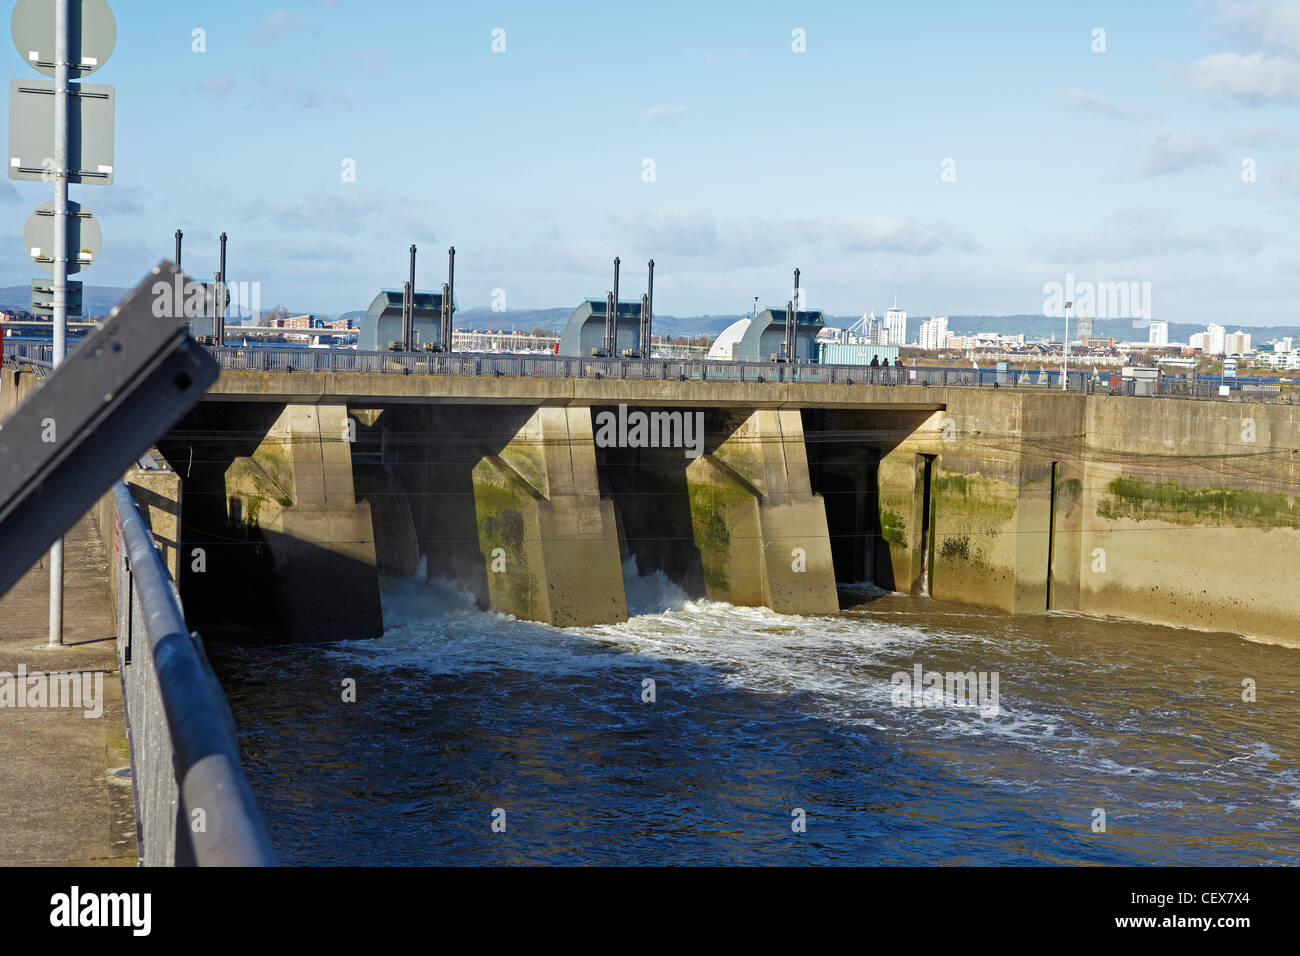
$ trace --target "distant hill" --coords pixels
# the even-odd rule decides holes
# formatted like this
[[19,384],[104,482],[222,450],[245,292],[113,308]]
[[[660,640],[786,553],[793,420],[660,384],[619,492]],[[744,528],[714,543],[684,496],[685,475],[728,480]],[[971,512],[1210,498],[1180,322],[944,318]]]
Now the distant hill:
[[[454,325],[459,329],[530,332],[537,328],[562,331],[573,307],[511,310],[500,312],[481,306],[457,311]],[[1028,339],[1060,339],[1065,332],[1063,319],[1027,314],[1012,315],[949,315],[949,330],[958,333],[991,332],[1003,334],[1025,334]],[[656,333],[680,335],[693,333],[715,335],[743,316],[738,314],[681,316],[657,314],[653,320]],[[91,317],[104,315],[129,292],[127,287],[83,286],[84,314]],[[1129,319],[1103,320],[1094,320],[1094,337],[1112,337],[1119,341],[1144,341],[1147,337],[1145,325],[1136,329]],[[1256,345],[1281,336],[1300,337],[1300,325],[1259,327],[1232,324],[1226,326],[1230,332],[1240,329],[1251,334]],[[30,305],[30,285],[0,287],[0,309],[28,309]],[[1169,322],[1169,340],[1186,342],[1191,334],[1205,330],[1203,324]],[[858,322],[860,315],[829,316],[825,319],[828,326],[843,328]],[[315,313],[338,319],[362,320],[366,310],[351,310],[338,313]],[[908,315],[908,339],[915,339],[920,323],[927,315]],[[1072,316],[1070,325],[1072,338],[1078,325]],[[231,324],[238,324],[241,316],[231,315]],[[291,315],[305,314],[291,309]]]
[[[83,286],[83,313],[87,316],[100,316],[106,314],[131,290],[123,287]],[[31,301],[31,285],[0,287],[0,309],[30,310]]]

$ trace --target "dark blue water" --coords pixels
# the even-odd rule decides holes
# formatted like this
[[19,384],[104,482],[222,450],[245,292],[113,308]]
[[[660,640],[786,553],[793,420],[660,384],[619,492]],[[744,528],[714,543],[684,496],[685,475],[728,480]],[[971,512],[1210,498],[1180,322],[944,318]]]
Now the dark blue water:
[[[385,595],[386,636],[377,641],[297,647],[211,647],[210,654],[228,692],[252,784],[282,859],[294,864],[801,864],[1300,863],[1300,777],[1294,728],[1300,724],[1300,650],[1250,642],[1239,637],[1055,614],[1010,617],[921,599],[876,595],[840,618],[790,618],[762,610],[687,600],[666,580],[629,576],[629,603],[639,614],[624,625],[562,631],[477,610],[446,583],[406,581]],[[990,717],[948,695],[944,707],[896,707],[890,676],[924,670],[998,672],[998,714]],[[1242,702],[1242,679],[1257,681],[1256,702]],[[343,681],[356,680],[356,702],[343,702]],[[655,702],[642,701],[645,678],[655,681]],[[795,810],[802,810],[807,830],[792,831]],[[497,809],[504,811],[505,832],[491,829]],[[1094,831],[1096,810],[1105,811],[1105,832]]]

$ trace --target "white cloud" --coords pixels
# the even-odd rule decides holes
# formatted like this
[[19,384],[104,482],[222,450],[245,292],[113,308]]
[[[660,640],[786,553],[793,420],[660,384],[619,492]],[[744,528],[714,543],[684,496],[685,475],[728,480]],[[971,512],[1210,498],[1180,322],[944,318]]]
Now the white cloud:
[[1090,111],[1109,116],[1113,118],[1131,121],[1141,121],[1153,118],[1155,112],[1144,105],[1122,101],[1072,88],[1061,92],[1060,99],[1062,105],[1070,109]]
[[1145,154],[1145,173],[1151,177],[1177,173],[1222,161],[1222,152],[1207,140],[1192,134],[1175,133],[1167,128],[1156,133],[1150,141]]
[[1166,210],[1143,207],[1130,207],[1116,211],[1091,227],[1082,227],[1067,235],[1037,236],[1032,248],[1048,262],[1070,264],[1104,261],[1145,262],[1154,258],[1194,254],[1225,255],[1255,255],[1276,236],[1272,231],[1253,226],[1237,226],[1220,223],[1196,224],[1180,220]]
[[1278,49],[1300,57],[1300,3],[1295,0],[1220,0],[1214,7],[1214,15],[1220,30],[1265,49]]
[[674,105],[658,105],[648,108],[645,112],[646,118],[651,122],[661,123],[670,121],[675,119],[685,111],[685,107]]
[[1188,66],[1174,69],[1175,74],[1185,82],[1199,88],[1211,102],[1223,104],[1257,106],[1275,102],[1300,102],[1300,63],[1284,55],[1220,53],[1207,56]]
[[234,78],[228,75],[210,77],[199,81],[197,85],[198,90],[202,95],[220,98],[227,96],[234,89]]
[[256,46],[268,46],[286,36],[303,31],[317,32],[319,24],[310,18],[280,10],[272,13],[256,23],[249,31],[247,36],[248,42]]

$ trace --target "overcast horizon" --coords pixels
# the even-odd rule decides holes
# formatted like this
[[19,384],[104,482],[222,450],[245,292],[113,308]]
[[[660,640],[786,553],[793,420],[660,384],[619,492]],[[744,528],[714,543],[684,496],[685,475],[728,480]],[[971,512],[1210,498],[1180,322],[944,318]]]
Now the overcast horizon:
[[[1300,199],[1300,0],[1091,4],[1086,12],[1005,3],[991,10],[940,2],[874,9],[832,4],[761,3],[720,8],[674,3],[611,9],[592,2],[555,11],[505,3],[487,9],[321,0],[266,4],[233,0],[215,12],[159,3],[115,4],[119,40],[110,60],[86,81],[117,87],[115,185],[70,189],[103,223],[101,261],[73,278],[94,286],[131,286],[172,249],[175,228],[185,230],[185,270],[202,277],[215,271],[218,233],[230,234],[229,280],[261,283],[263,309],[279,303],[326,314],[365,308],[380,288],[401,286],[409,244],[420,246],[418,287],[435,289],[445,280],[447,245],[456,245],[456,299],[470,309],[500,300],[510,310],[557,308],[606,291],[615,254],[622,258],[621,298],[638,298],[653,256],[657,314],[729,316],[784,303],[797,265],[809,307],[844,317],[898,305],[914,316],[1043,314],[1047,282],[1151,282],[1151,319],[1251,327],[1300,324],[1300,248],[1293,233]],[[23,285],[44,274],[26,258],[20,235],[27,213],[52,197],[48,184],[0,180],[0,212],[11,240],[0,244],[0,286]],[[9,78],[36,78],[9,43]]]

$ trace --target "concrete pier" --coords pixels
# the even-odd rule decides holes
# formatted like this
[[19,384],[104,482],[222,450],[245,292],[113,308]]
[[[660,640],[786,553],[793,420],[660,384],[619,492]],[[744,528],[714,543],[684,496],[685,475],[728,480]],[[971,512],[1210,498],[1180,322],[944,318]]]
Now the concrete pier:
[[627,620],[627,607],[621,570],[619,542],[612,500],[600,496],[590,409],[543,407],[536,410],[498,453],[484,455],[473,469],[473,490],[479,542],[492,608],[518,617],[562,626],[578,626]]
[[782,613],[799,614],[838,613],[835,578],[824,504],[811,490],[801,414],[797,409],[762,409],[749,413],[722,413],[714,418],[715,434],[710,436],[705,454],[690,463],[686,470],[695,543],[700,552],[707,595],[711,599],[744,606],[765,606]]
[[277,587],[280,636],[292,642],[322,641],[379,636],[382,631],[374,536],[369,503],[356,501],[352,455],[357,422],[350,420],[343,405],[287,405],[251,455],[236,458],[224,473],[229,523],[264,541],[269,547]]

